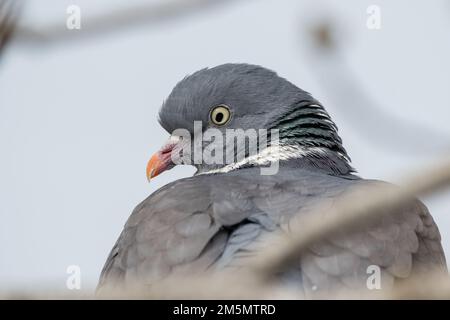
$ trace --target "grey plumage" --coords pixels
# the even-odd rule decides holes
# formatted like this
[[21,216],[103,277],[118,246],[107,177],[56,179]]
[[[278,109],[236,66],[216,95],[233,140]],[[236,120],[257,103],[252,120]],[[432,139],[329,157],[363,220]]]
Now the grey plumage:
[[[260,240],[262,235],[274,232],[289,232],[289,222],[294,216],[301,219],[311,213],[311,208],[320,203],[333,204],[333,200],[353,187],[386,183],[362,179],[355,175],[334,124],[325,110],[311,95],[278,76],[273,72],[258,66],[235,64],[227,64],[215,68],[201,70],[178,83],[163,105],[160,114],[160,123],[169,133],[178,128],[192,129],[192,121],[201,119],[207,127],[209,110],[216,105],[225,104],[231,107],[234,116],[226,128],[278,128],[282,144],[299,146],[305,149],[321,148],[321,153],[311,152],[299,157],[281,162],[279,173],[271,176],[260,176],[258,167],[248,166],[226,173],[197,175],[170,183],[149,196],[133,211],[103,268],[98,287],[100,292],[106,288],[125,288],[129,286],[150,286],[157,281],[173,275],[201,273],[207,270],[219,270],[245,267],[247,257],[264,248]],[[377,265],[381,268],[383,287],[387,288],[417,272],[447,271],[438,229],[426,208],[418,199],[361,227],[355,232],[335,235],[313,245],[299,256],[279,278],[280,283],[299,289],[309,298],[316,292],[328,292],[335,289],[365,287],[368,265]],[[196,164],[199,174],[218,167],[203,163]]]

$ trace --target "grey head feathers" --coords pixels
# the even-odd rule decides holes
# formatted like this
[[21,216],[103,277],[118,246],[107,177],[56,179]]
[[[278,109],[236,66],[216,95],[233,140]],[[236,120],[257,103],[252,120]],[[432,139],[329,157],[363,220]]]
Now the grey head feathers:
[[233,116],[234,122],[244,128],[263,127],[269,119],[278,113],[280,108],[290,105],[301,99],[313,99],[310,95],[279,76],[274,72],[259,66],[244,64],[226,64],[211,68],[205,68],[190,75],[178,82],[162,106],[159,115],[161,125],[169,132],[179,128],[191,128],[193,120],[208,122],[208,114],[211,108],[220,104],[229,105],[233,110]]
[[[183,128],[189,130],[193,134],[193,121],[202,121],[204,131],[210,128],[209,117],[210,112],[213,107],[224,104],[231,109],[232,117],[229,123],[223,128],[218,128],[225,133],[225,129],[278,129],[280,133],[280,144],[297,148],[299,152],[295,164],[299,166],[311,166],[329,171],[334,174],[346,175],[354,172],[353,168],[349,165],[350,160],[338,134],[336,126],[321,104],[307,92],[299,88],[287,80],[279,76],[274,72],[260,66],[247,64],[226,64],[215,67],[202,69],[186,77],[178,82],[170,94],[164,102],[159,114],[159,121],[163,128],[170,133],[177,129]],[[204,164],[196,166],[201,173],[218,167]],[[292,163],[293,159],[286,161]]]

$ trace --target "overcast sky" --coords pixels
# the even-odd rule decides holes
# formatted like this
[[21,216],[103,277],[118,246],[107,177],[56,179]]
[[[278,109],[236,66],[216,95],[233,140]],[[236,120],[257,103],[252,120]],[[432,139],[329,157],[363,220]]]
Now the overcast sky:
[[[247,62],[271,68],[300,87],[310,92],[323,103],[337,123],[345,145],[360,176],[395,181],[403,174],[416,172],[436,158],[437,154],[421,147],[405,153],[398,139],[387,140],[383,124],[372,121],[361,104],[354,112],[346,106],[354,97],[346,92],[343,99],[336,99],[323,84],[328,79],[327,63],[320,64],[308,50],[307,26],[323,19],[330,19],[340,27],[335,31],[343,42],[342,54],[363,88],[376,101],[383,112],[406,123],[415,123],[442,134],[429,140],[431,144],[450,135],[450,61],[450,4],[446,1],[361,1],[237,0],[175,20],[130,28],[126,31],[74,42],[64,42],[51,46],[30,46],[14,41],[0,61],[0,288],[35,288],[42,286],[65,289],[67,265],[79,265],[82,273],[82,288],[94,288],[105,259],[133,208],[149,194],[166,183],[194,173],[191,167],[178,167],[147,183],[144,169],[150,155],[164,143],[168,135],[157,123],[157,110],[176,82],[186,75],[204,67],[230,62]],[[27,7],[21,24],[33,27],[42,27],[50,23],[58,23],[65,29],[66,7],[71,4],[80,5],[83,19],[143,1],[79,0],[33,0]],[[450,191],[432,199],[424,199],[440,228],[446,253],[450,256]],[[367,6],[377,4],[381,10],[381,30],[367,29]],[[416,140],[428,137],[420,130],[413,130],[406,143],[414,146]],[[375,141],[363,131],[375,128],[381,140]],[[69,32],[88,32],[83,29]]]

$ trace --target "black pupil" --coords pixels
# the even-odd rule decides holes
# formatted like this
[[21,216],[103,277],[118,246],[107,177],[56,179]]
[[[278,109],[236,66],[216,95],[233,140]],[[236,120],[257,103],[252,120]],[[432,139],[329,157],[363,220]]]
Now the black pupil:
[[224,114],[221,112],[220,112],[216,114],[215,118],[216,122],[220,123],[220,121],[221,123],[224,117]]

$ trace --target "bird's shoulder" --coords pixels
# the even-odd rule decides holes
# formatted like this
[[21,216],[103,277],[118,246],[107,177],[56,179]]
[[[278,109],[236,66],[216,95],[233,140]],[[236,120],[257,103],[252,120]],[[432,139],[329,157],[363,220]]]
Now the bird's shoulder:
[[330,176],[305,170],[280,171],[276,176],[261,176],[257,168],[249,168],[225,174],[198,175],[178,180],[164,186],[156,191],[136,206],[126,223],[103,268],[99,284],[99,288],[108,282],[130,283],[144,275],[148,283],[164,277],[185,265],[194,266],[198,270],[209,267],[223,252],[233,228],[247,221],[256,223],[253,227],[272,227],[279,224],[283,217],[308,206],[308,204],[328,196],[337,195],[350,180]]
[[[102,271],[100,286],[115,279],[122,283],[140,282],[150,284],[171,274],[186,272],[200,272],[209,268],[213,265],[222,267],[246,263],[241,257],[258,250],[258,239],[262,234],[278,230],[288,233],[290,218],[313,212],[318,204],[323,208],[334,205],[334,200],[352,187],[377,185],[392,188],[396,186],[381,181],[361,179],[353,175],[335,176],[318,171],[289,168],[281,168],[277,175],[269,176],[261,175],[258,168],[247,168],[224,174],[199,175],[175,181],[159,189],[138,205],[129,218]],[[344,232],[333,235],[311,246],[303,253],[298,266],[301,270],[302,285],[311,288],[353,287],[361,285],[361,281],[367,276],[367,268],[372,265],[380,266],[383,276],[383,285],[390,286],[396,279],[409,277],[414,269],[428,270],[430,265],[439,265],[445,267],[439,232],[426,207],[418,200],[414,199],[411,203],[366,225],[351,233]]]

